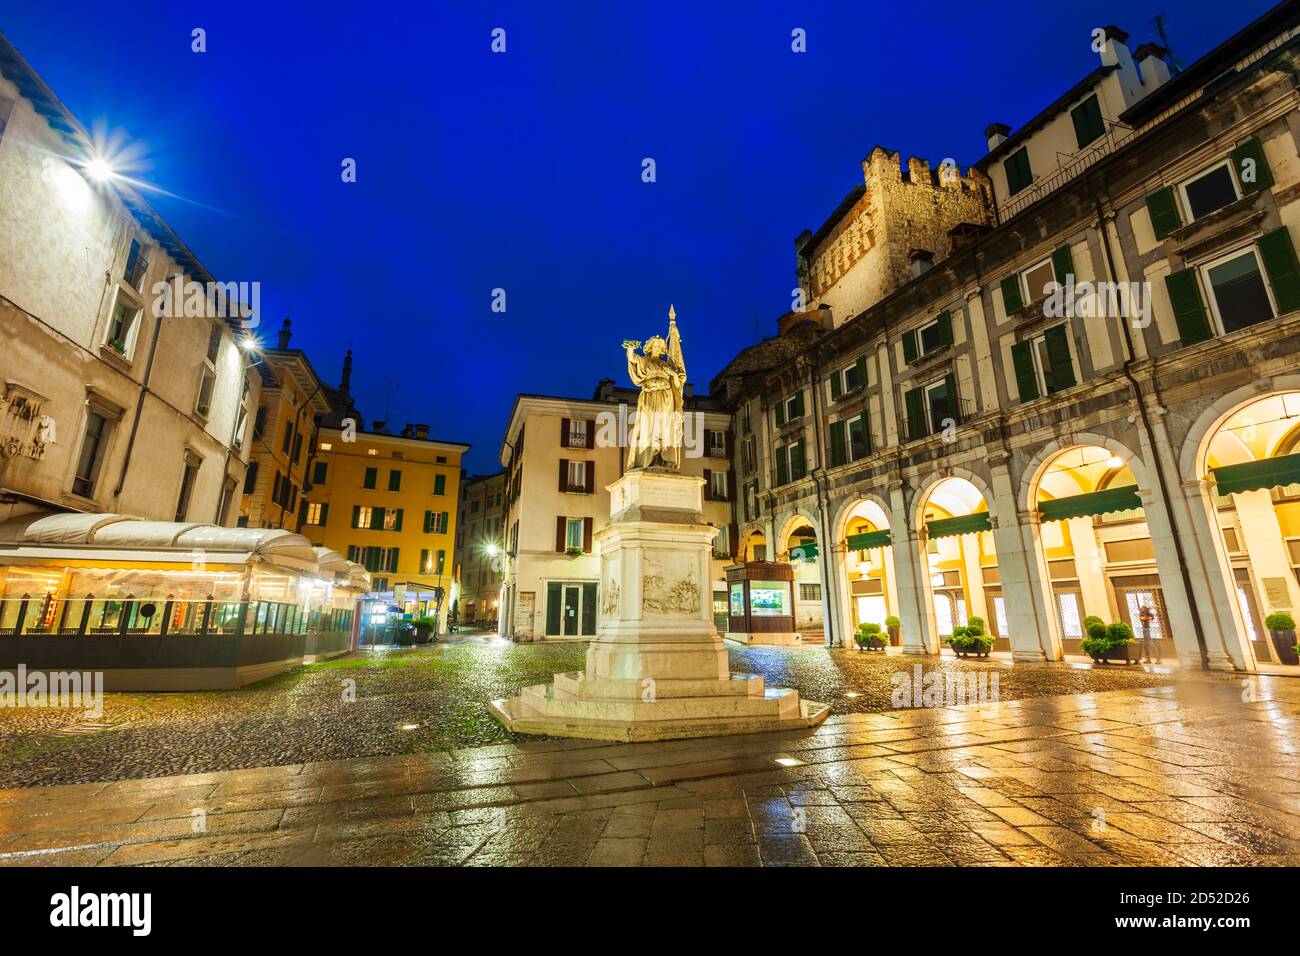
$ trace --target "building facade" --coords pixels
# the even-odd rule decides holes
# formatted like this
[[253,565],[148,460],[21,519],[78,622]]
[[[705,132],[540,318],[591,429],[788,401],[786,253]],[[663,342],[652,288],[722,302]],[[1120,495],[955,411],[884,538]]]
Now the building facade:
[[[1249,671],[1278,662],[1263,619],[1300,608],[1300,279],[1295,250],[1300,240],[1300,101],[1296,86],[1298,8],[1282,4],[1173,77],[1159,48],[1147,43],[1131,53],[1122,30],[1105,28],[1098,68],[1019,130],[989,126],[989,153],[962,182],[988,185],[989,218],[946,230],[954,244],[858,287],[878,289],[852,317],[794,314],[781,318],[782,336],[741,352],[710,387],[736,414],[741,491],[736,508],[742,556],[787,560],[813,542],[827,639],[846,643],[859,624],[898,616],[905,650],[937,655],[953,628],[977,616],[1017,660],[1057,660],[1078,650],[1085,616],[1127,622],[1184,665]],[[814,308],[828,278],[798,259]]]
[[[249,327],[247,302],[227,295],[165,223],[124,179],[97,175],[90,136],[9,42],[0,36],[0,335],[4,342],[0,366],[0,519],[37,510],[113,512],[167,520],[233,524],[247,463],[249,422],[261,383],[242,347]],[[182,303],[171,291],[199,282],[206,293]]]
[[[629,417],[636,409],[637,389],[618,388],[608,379],[601,382],[590,400],[520,394],[516,401],[500,454],[506,481],[505,539],[506,559],[498,633],[518,641],[586,639],[595,636],[599,596],[600,564],[593,536],[608,523],[611,508],[607,488],[623,473]],[[714,542],[713,583],[715,621],[725,628],[726,610],[725,566],[731,561],[736,538],[730,504],[734,486],[730,416],[707,397],[686,396],[686,446],[680,471],[704,479],[705,519],[719,530]]]
[[459,619],[465,623],[496,627],[505,559],[504,537],[506,509],[505,472],[490,475],[471,476],[463,479],[455,546],[455,563],[458,587],[456,600]]
[[315,428],[331,411],[327,389],[316,374],[304,352],[289,347],[291,335],[290,319],[285,318],[279,333],[276,348],[262,350],[257,356],[262,385],[251,437],[250,462],[243,486],[238,525],[252,527],[295,529],[306,510],[304,492],[308,484],[308,457]]
[[400,434],[390,434],[379,421],[371,432],[323,426],[318,431],[308,471],[309,490],[303,494],[298,531],[315,545],[325,546],[364,566],[371,574],[373,591],[404,604],[404,595],[430,595],[415,602],[428,610],[436,607],[440,626],[445,626],[453,577],[453,557],[462,457],[470,445],[430,438],[428,425],[407,425]]

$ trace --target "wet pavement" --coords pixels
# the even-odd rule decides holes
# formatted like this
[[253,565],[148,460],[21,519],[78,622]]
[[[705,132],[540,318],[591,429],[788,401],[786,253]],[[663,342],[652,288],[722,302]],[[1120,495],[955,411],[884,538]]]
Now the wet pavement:
[[0,790],[0,865],[819,865],[828,866],[1295,865],[1300,862],[1300,758],[1296,747],[1300,681],[1277,678],[1214,680],[1190,675],[1168,686],[867,714],[836,714],[817,730],[638,744],[545,740],[450,751],[78,785]]
[[[412,649],[366,651],[309,666],[236,691],[171,694],[108,694],[102,718],[87,720],[80,711],[48,708],[0,709],[0,787],[81,783],[376,756],[432,753],[451,749],[536,739],[508,733],[487,713],[486,701],[516,695],[522,686],[549,682],[554,672],[582,670],[586,643],[515,644],[480,632],[459,632],[443,643]],[[998,675],[1001,700],[1163,685],[1175,679],[1170,672],[1118,666],[1029,665],[995,661],[914,658],[819,648],[749,648],[729,645],[731,670],[763,674],[770,686],[795,687],[808,699],[832,703],[832,714],[880,712],[892,708],[893,674],[919,666],[947,675]]]

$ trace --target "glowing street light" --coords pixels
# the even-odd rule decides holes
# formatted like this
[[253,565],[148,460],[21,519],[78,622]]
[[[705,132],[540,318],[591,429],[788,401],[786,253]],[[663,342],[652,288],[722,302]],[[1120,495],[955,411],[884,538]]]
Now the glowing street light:
[[112,179],[117,175],[111,164],[107,160],[102,157],[94,157],[85,164],[85,168],[90,177],[96,181],[102,183],[106,182]]

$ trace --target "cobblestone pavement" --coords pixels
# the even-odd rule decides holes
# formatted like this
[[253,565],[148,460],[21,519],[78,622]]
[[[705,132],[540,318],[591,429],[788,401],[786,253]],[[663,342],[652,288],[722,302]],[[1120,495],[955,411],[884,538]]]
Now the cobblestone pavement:
[[963,865],[1295,865],[1300,862],[1300,758],[1296,748],[1300,681],[1258,677],[1238,683],[1189,677],[1170,686],[1019,700],[992,705],[837,715],[813,731],[635,744],[547,740],[452,751],[70,786],[0,790],[0,864],[9,865]]
[[[548,682],[554,672],[582,669],[586,643],[518,644],[470,633],[453,635],[455,643],[397,651],[364,652],[320,663],[236,691],[174,694],[109,694],[102,719],[86,720],[80,711],[40,708],[0,709],[0,787],[78,783],[373,756],[426,753],[455,748],[533,739],[509,734],[487,713],[486,701],[516,695],[522,686]],[[892,674],[919,665],[956,674],[998,673],[1001,699],[1161,685],[1173,680],[1172,674],[1121,667],[1034,665],[899,657],[821,649],[739,648],[729,648],[732,670],[764,674],[770,686],[794,686],[808,699],[832,703],[834,713],[874,712],[891,708]]]

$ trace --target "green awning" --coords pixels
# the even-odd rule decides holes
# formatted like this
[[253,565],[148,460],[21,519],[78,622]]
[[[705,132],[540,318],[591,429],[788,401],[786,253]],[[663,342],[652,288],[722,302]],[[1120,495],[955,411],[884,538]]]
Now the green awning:
[[937,519],[927,522],[927,536],[932,539],[976,533],[991,530],[991,521],[988,511],[974,514],[943,519]]
[[1223,466],[1211,469],[1214,478],[1218,486],[1217,490],[1220,495],[1266,489],[1300,483],[1300,452],[1262,460]]
[[1127,485],[1094,492],[1060,498],[1042,502],[1038,507],[1041,521],[1058,521],[1076,517],[1097,516],[1109,513],[1143,508],[1136,485]]
[[790,561],[803,560],[807,562],[812,562],[818,557],[818,549],[815,540],[790,547]]
[[847,548],[851,550],[864,550],[890,546],[892,544],[890,530],[885,530],[866,532],[848,536],[846,540]]

